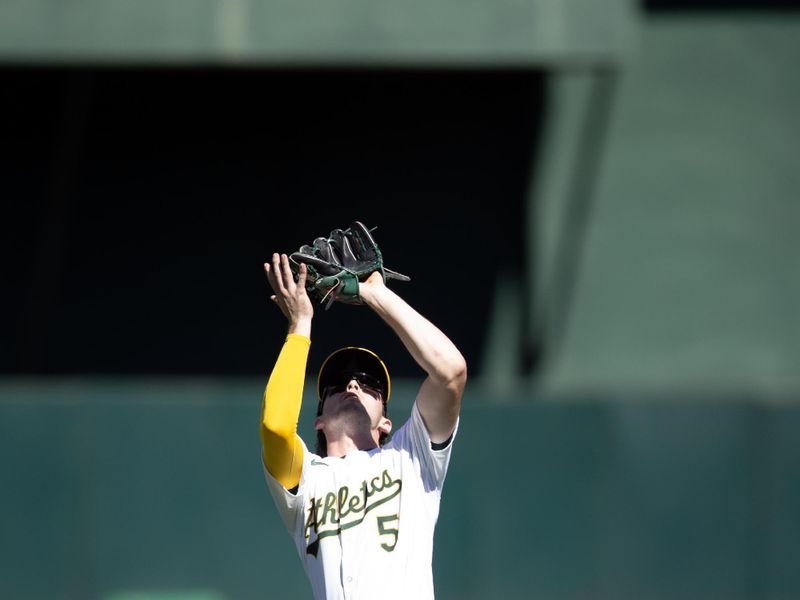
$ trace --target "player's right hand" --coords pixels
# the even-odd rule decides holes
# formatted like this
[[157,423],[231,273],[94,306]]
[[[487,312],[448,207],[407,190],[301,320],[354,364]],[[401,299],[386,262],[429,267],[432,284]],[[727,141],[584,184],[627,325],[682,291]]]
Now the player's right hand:
[[306,292],[306,280],[307,272],[306,265],[301,265],[297,282],[295,282],[294,277],[289,265],[288,255],[284,254],[273,253],[271,262],[264,263],[264,269],[269,283],[274,293],[270,298],[276,303],[292,327],[304,321],[310,321],[313,316],[313,306]]

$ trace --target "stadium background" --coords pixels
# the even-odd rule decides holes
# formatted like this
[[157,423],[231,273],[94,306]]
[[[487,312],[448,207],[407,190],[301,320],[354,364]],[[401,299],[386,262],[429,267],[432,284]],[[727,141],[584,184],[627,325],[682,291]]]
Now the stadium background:
[[[264,383],[283,338],[284,322],[270,302],[260,264],[275,250],[285,251],[356,218],[374,226],[390,266],[413,277],[392,286],[452,337],[469,361],[471,377],[437,531],[434,566],[438,598],[666,598],[786,599],[800,597],[800,261],[797,141],[800,137],[800,21],[795,2],[560,1],[388,2],[136,2],[17,0],[0,5],[0,62],[3,195],[3,334],[0,340],[0,597],[18,599],[205,600],[308,597],[308,585],[261,477],[257,422]],[[317,311],[310,365],[344,342],[369,345],[386,357],[396,379],[393,419],[406,416],[420,372],[375,317],[353,306]],[[314,398],[310,377],[300,429],[308,437]],[[435,258],[446,251],[455,258],[448,266]]]

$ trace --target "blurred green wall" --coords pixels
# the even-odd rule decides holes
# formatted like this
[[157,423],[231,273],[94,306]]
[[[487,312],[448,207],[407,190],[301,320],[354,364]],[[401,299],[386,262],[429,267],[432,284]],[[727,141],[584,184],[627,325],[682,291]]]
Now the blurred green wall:
[[[754,397],[707,398],[649,398],[647,403],[588,396],[567,402],[521,395],[498,398],[476,383],[468,391],[444,495],[435,548],[435,578],[439,598],[587,598],[791,598],[800,596],[800,513],[800,406],[764,404]],[[0,502],[0,597],[24,600],[109,598],[123,592],[167,593],[232,599],[309,597],[309,589],[290,538],[283,528],[263,480],[257,431],[263,380],[59,380],[4,382],[0,388],[0,481],[4,482]],[[415,384],[403,380],[396,385],[391,415],[398,424],[407,418]],[[308,381],[300,432],[309,441],[314,407],[313,382]]]
[[546,378],[553,388],[602,386],[617,389],[703,388],[770,391],[800,390],[800,204],[800,160],[797,148],[800,137],[800,18],[796,15],[739,15],[720,17],[663,17],[642,22],[637,49],[621,71],[616,93],[568,321]]
[[37,62],[163,63],[332,65],[463,64],[471,66],[501,63],[519,64],[608,60],[627,50],[633,13],[631,0],[606,0],[602,4],[585,0],[447,0],[433,3],[422,0],[408,0],[400,4],[392,0],[352,0],[343,4],[321,0],[140,0],[133,2],[122,0],[6,0],[0,7],[0,61]]

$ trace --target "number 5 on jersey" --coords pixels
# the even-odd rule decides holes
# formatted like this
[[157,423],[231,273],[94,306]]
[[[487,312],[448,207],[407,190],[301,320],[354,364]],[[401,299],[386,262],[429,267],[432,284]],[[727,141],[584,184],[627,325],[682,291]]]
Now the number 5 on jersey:
[[381,547],[388,552],[392,552],[394,549],[397,543],[399,531],[396,527],[387,527],[387,523],[394,521],[399,521],[399,517],[396,513],[395,515],[381,516],[376,517],[379,535],[388,535],[393,536],[393,540],[391,544],[385,543],[381,543]]

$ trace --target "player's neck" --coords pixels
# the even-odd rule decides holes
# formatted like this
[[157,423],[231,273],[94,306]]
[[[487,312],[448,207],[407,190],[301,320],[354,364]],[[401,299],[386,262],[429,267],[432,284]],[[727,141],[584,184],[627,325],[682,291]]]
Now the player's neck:
[[331,457],[344,457],[350,452],[370,450],[378,447],[378,442],[367,432],[354,437],[344,434],[332,439],[326,435],[327,441],[327,455]]

